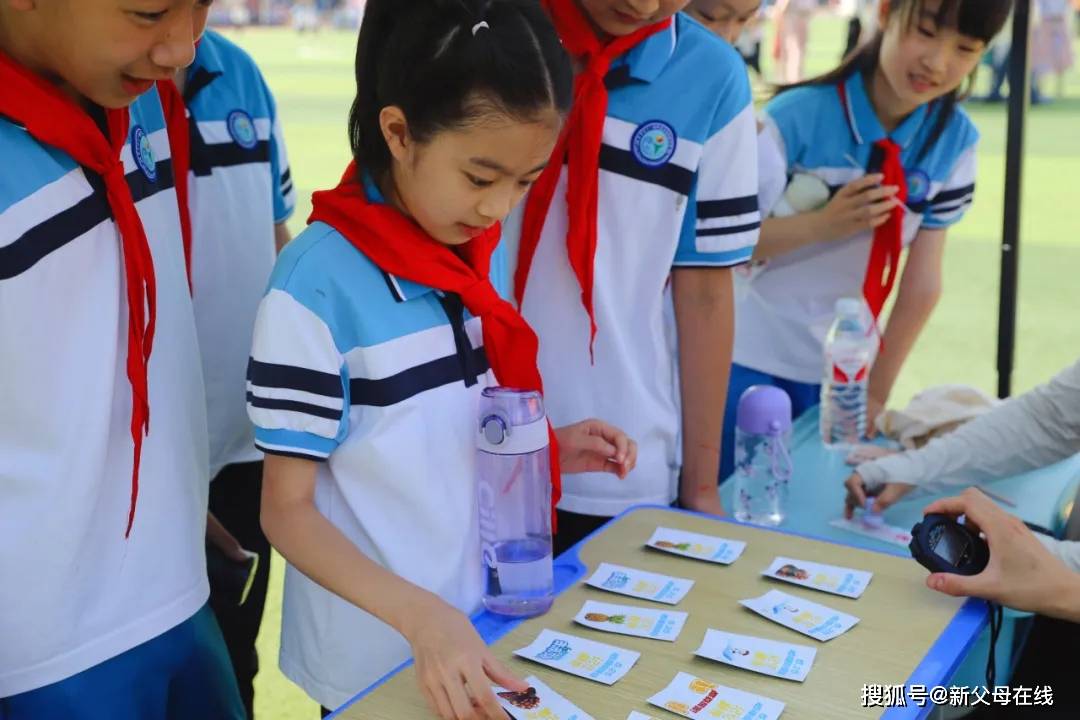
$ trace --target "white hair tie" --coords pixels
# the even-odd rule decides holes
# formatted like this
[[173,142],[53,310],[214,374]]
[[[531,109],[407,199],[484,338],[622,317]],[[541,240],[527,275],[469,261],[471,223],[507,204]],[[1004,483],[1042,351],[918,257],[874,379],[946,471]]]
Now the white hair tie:
[[472,28],[472,35],[476,36],[480,29],[490,29],[489,25],[486,21],[482,21],[475,24]]

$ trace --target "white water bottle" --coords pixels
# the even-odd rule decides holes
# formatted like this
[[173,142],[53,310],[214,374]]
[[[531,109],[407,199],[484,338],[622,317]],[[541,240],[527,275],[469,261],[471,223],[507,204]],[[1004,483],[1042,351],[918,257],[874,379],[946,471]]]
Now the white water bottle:
[[821,393],[820,425],[823,443],[826,447],[845,448],[858,444],[866,436],[868,388],[870,371],[878,345],[874,324],[862,300],[854,298],[842,298],[836,302],[835,318],[827,334],[825,346],[825,365]]

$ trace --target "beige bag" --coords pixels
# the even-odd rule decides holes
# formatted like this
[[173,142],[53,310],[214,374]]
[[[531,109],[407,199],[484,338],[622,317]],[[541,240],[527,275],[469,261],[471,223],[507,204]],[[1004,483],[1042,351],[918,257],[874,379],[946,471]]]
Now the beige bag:
[[877,428],[884,435],[901,443],[905,449],[913,449],[921,447],[935,437],[946,434],[998,405],[1000,401],[973,387],[962,385],[944,385],[930,388],[916,395],[904,410],[887,410],[877,420]]

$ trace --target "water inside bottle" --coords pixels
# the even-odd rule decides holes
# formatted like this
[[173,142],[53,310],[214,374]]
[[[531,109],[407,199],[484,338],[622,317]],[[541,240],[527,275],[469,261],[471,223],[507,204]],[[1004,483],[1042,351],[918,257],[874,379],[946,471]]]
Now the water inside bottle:
[[487,587],[483,602],[488,610],[504,615],[526,617],[542,613],[549,609],[553,601],[553,562],[550,538],[526,538],[501,542],[495,545],[496,572],[488,574]]

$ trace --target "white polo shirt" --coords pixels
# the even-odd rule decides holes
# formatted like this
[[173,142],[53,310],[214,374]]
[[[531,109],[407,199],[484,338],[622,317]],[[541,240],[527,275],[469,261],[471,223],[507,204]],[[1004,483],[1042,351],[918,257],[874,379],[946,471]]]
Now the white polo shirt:
[[[595,416],[623,428],[639,445],[638,467],[624,480],[600,473],[569,475],[563,479],[562,510],[610,517],[638,503],[668,503],[675,499],[681,461],[680,400],[675,334],[668,280],[673,267],[729,267],[749,260],[758,235],[756,128],[745,64],[736,51],[686,15],[677,14],[670,30],[653,35],[614,64],[606,79],[610,99],[600,152],[598,229],[593,296],[596,322],[595,363],[589,362],[589,320],[567,256],[566,172],[561,176],[531,268],[521,311],[540,337],[540,361],[548,413],[556,427]],[[520,232],[520,209],[506,231],[514,263]]]
[[[869,231],[846,240],[811,245],[736,274],[737,319],[734,360],[740,365],[797,382],[821,383],[824,338],[833,319],[836,300],[847,296],[861,297],[873,235]],[[867,96],[861,74],[856,74],[843,82],[845,102],[837,85],[804,87],[782,93],[767,105],[763,114],[764,128],[760,136],[761,207],[771,212],[795,175],[808,175],[830,196],[881,163],[872,143],[887,137]],[[939,118],[938,106],[922,106],[889,135],[900,146],[909,186],[903,238],[906,247],[914,242],[921,228],[944,229],[961,220],[974,200],[978,132],[962,107],[955,110],[937,141],[927,146]]]
[[210,478],[214,478],[225,465],[261,460],[261,454],[254,446],[253,430],[245,409],[245,377],[256,311],[264,293],[276,257],[274,226],[287,220],[294,210],[296,197],[274,99],[253,60],[245,52],[213,30],[206,31],[188,75],[184,93],[191,126],[190,204],[193,224],[192,271],[194,303],[206,386],[210,447]]
[[[331,227],[315,222],[284,248],[258,313],[249,374],[249,413],[256,426],[256,443],[263,452],[319,460],[315,498],[317,509],[369,558],[468,614],[479,609],[482,589],[475,484],[476,431],[480,393],[490,383],[480,321],[461,311],[459,300],[382,271]],[[310,580],[290,565],[285,580],[280,664],[283,672],[324,707],[337,707],[409,658],[411,651],[404,638],[387,625]]]
[[157,289],[156,333],[148,372],[150,431],[142,446],[140,488],[132,535],[124,539],[132,488],[131,390],[126,373],[128,307],[120,239],[99,176],[87,174],[66,154],[38,143],[19,126],[0,118],[0,396],[0,698],[56,683],[144,643],[191,617],[208,599],[204,544],[208,484],[206,420],[194,322],[188,287],[168,139],[157,93],[153,89],[132,105],[130,138],[120,154],[152,252]]

